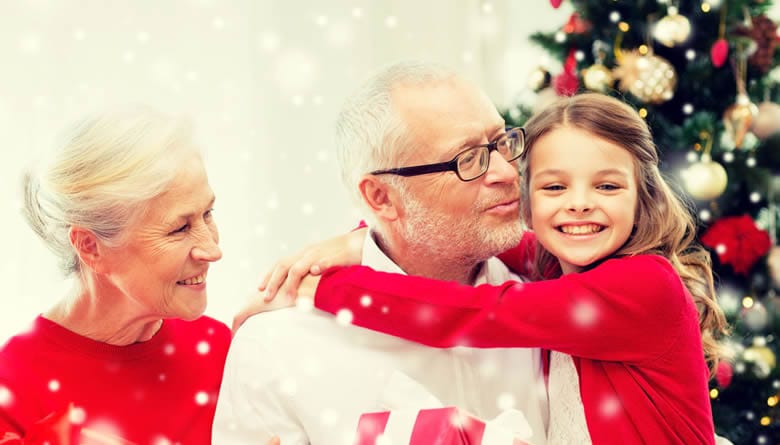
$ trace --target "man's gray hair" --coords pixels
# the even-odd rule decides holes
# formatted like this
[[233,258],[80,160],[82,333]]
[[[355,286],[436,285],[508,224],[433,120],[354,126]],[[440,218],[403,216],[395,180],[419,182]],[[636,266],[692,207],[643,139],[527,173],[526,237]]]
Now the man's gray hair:
[[[448,68],[432,63],[413,61],[397,63],[385,68],[373,76],[356,91],[345,103],[338,117],[336,127],[336,146],[343,180],[350,193],[362,204],[358,183],[363,175],[375,170],[395,167],[412,153],[414,147],[409,138],[409,131],[392,102],[392,93],[398,85],[413,86],[458,76],[456,72]],[[386,180],[398,185],[397,177],[388,174]]]

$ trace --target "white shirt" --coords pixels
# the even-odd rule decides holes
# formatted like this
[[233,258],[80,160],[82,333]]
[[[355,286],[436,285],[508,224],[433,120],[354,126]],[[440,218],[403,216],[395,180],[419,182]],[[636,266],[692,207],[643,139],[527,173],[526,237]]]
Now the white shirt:
[[[252,316],[237,332],[229,351],[217,406],[213,434],[214,445],[263,444],[274,435],[280,436],[282,445],[352,445],[360,415],[369,412],[382,411],[381,396],[390,376],[399,371],[420,383],[446,406],[457,406],[485,420],[491,420],[504,409],[513,407],[522,411],[534,432],[532,444],[546,445],[547,399],[539,349],[481,349],[461,347],[446,349],[431,348],[348,324],[339,323],[336,317],[319,311],[290,308]],[[403,273],[378,247],[371,236],[366,236],[362,263],[378,270]],[[486,283],[499,284],[516,277],[495,257],[484,263],[476,284]]]

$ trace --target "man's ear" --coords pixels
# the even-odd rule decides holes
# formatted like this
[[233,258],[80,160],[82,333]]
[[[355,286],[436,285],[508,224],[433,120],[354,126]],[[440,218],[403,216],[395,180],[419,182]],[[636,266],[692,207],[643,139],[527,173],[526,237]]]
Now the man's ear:
[[70,228],[69,239],[81,262],[96,272],[102,272],[105,267],[104,262],[104,246],[93,232],[87,229],[76,226]]
[[388,221],[395,221],[398,217],[398,207],[399,197],[397,191],[392,187],[380,180],[374,175],[364,175],[361,179],[358,185],[361,194],[364,201],[376,216],[378,218]]

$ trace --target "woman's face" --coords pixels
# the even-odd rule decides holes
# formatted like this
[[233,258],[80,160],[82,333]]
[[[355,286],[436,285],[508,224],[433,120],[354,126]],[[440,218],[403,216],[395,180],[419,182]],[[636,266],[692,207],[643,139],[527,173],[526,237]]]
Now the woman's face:
[[111,284],[138,306],[143,315],[180,318],[190,320],[202,315],[206,307],[207,298],[206,287],[209,263],[219,260],[222,254],[218,244],[218,231],[212,215],[212,209],[215,199],[200,156],[193,154],[181,167],[166,192],[150,200],[146,213],[129,228],[126,241],[119,247],[109,249],[107,253],[107,276]]

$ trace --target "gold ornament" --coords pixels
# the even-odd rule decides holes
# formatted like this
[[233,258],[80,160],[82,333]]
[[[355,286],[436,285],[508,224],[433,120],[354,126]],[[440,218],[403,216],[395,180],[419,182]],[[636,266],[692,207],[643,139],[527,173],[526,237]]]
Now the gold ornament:
[[604,93],[611,89],[614,79],[611,71],[602,64],[600,63],[595,63],[595,64],[587,68],[582,71],[583,82],[586,88],[590,90]]
[[686,41],[690,35],[691,27],[689,20],[685,16],[678,14],[677,8],[671,7],[667,10],[669,14],[656,23],[653,32],[653,37],[660,43],[668,47],[673,47]]
[[528,81],[528,86],[534,91],[538,91],[550,85],[551,75],[544,67],[538,67],[529,74]]
[[742,356],[743,360],[754,364],[754,371],[757,377],[761,378],[765,378],[769,376],[776,365],[776,357],[774,353],[765,343],[765,339],[763,337],[754,339],[754,344],[743,352]]
[[692,164],[682,173],[683,180],[687,191],[693,197],[700,200],[709,200],[717,198],[725,191],[728,179],[727,174],[723,166],[716,162],[712,161],[709,155],[704,154],[700,161]]
[[726,132],[732,139],[736,148],[740,148],[749,129],[750,129],[754,119],[758,113],[758,109],[756,105],[750,101],[749,97],[745,94],[737,94],[736,103],[730,106],[724,111],[723,118]]
[[619,65],[613,72],[614,76],[620,79],[619,85],[620,91],[629,92],[645,103],[658,104],[668,101],[673,97],[677,79],[676,73],[672,65],[665,59],[650,53],[643,55],[637,50],[626,53],[622,53],[620,58]]
[[780,247],[775,246],[771,248],[769,253],[767,257],[767,263],[769,274],[772,280],[775,287],[780,286]]
[[751,130],[755,136],[762,140],[780,130],[780,105],[768,101],[766,101],[758,105],[757,110],[757,114],[752,123]]

